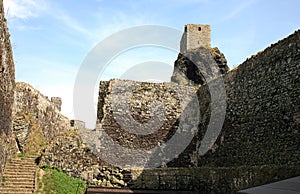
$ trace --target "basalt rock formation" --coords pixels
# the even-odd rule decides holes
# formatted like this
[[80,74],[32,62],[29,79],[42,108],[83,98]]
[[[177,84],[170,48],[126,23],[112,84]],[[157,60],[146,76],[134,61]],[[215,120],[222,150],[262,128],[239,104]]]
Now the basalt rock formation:
[[177,60],[175,61],[173,74],[170,81],[183,85],[191,84],[196,85],[201,85],[216,77],[220,76],[225,73],[230,69],[227,65],[227,61],[223,53],[221,53],[217,47],[212,48],[198,47],[200,48],[191,49],[182,53],[179,53]]

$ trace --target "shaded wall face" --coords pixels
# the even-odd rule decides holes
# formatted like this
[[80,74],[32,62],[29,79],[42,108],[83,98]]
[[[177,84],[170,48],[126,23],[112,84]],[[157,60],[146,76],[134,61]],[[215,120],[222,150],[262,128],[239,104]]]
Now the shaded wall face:
[[[299,164],[300,158],[300,148],[299,119],[300,101],[300,84],[299,80],[300,70],[300,31],[297,32],[254,56],[242,64],[236,69],[225,75],[225,79],[227,99],[227,106],[226,117],[221,134],[218,139],[215,145],[216,149],[212,150],[203,157],[199,157],[199,165],[231,166],[244,165],[262,165],[271,164],[278,165],[291,164]],[[209,91],[202,91],[203,95]]]
[[2,0],[0,2],[0,62],[0,177],[7,158],[10,151],[11,146],[8,146],[12,143],[11,136],[12,134],[11,129],[12,109],[15,80],[14,69],[14,65],[12,55],[12,51],[10,43],[8,30],[6,25],[6,21],[4,17],[3,3]]

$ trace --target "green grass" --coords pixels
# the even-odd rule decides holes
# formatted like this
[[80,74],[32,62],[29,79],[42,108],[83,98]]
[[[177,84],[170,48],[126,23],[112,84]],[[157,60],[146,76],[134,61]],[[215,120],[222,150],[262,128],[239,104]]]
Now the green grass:
[[64,173],[60,170],[55,168],[53,169],[46,166],[41,168],[47,173],[43,176],[42,180],[43,188],[43,193],[48,194],[84,194],[86,190],[86,183],[83,181],[77,178],[73,178]]

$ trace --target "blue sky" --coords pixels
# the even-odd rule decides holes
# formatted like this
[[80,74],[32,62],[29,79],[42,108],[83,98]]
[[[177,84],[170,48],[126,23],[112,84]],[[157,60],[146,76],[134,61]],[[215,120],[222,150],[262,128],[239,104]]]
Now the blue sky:
[[[162,25],[182,30],[184,25],[188,23],[211,24],[211,31],[212,47],[217,46],[225,55],[231,68],[239,64],[252,55],[292,33],[300,27],[300,0],[250,0],[246,1],[236,0],[141,0],[88,0],[84,1],[64,0],[4,0],[4,4],[13,48],[17,81],[28,82],[47,96],[61,96],[63,100],[62,112],[68,117],[73,118],[73,88],[77,73],[82,62],[90,50],[103,39],[123,29],[146,24]],[[130,52],[111,62],[112,64],[103,75],[103,79],[119,77],[135,63],[150,60],[162,61],[172,65],[178,53],[156,49],[146,48],[142,51]]]

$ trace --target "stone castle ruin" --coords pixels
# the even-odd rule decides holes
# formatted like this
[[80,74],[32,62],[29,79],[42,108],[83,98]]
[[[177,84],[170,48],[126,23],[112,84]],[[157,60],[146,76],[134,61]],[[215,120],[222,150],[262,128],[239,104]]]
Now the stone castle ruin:
[[[92,184],[104,187],[124,187],[146,189],[188,190],[197,193],[233,193],[238,189],[262,184],[298,175],[300,171],[299,137],[299,81],[299,68],[300,30],[288,37],[269,47],[248,59],[236,69],[229,71],[225,57],[218,49],[210,47],[209,33],[205,33],[204,37],[198,35],[194,30],[205,29],[202,25],[187,25],[187,31],[183,36],[183,41],[188,34],[191,39],[204,40],[199,46],[190,44],[180,42],[184,52],[179,54],[174,66],[174,71],[170,83],[150,83],[122,80],[101,81],[99,88],[97,119],[99,128],[93,131],[87,131],[81,130],[79,135],[68,136],[62,135],[55,138],[43,154],[42,162],[51,166],[58,166],[72,176],[81,178]],[[177,148],[178,144],[171,144],[171,147],[160,148],[149,155],[145,154],[156,148],[160,144],[168,145],[175,133],[184,134],[186,129],[190,130],[194,121],[190,120],[199,110],[197,131],[185,149],[175,157],[168,157],[167,151],[171,148]],[[214,114],[222,114],[217,111],[225,108],[224,122],[217,139],[208,138],[203,142],[212,114],[213,106],[217,107]],[[162,124],[159,129],[148,134],[137,134],[124,129],[123,124],[130,124],[129,128],[138,129],[137,125],[149,129],[163,120]],[[148,167],[157,164],[162,165],[152,169],[130,169],[110,166],[112,163],[121,165],[118,161],[139,166],[144,161],[148,161]],[[217,92],[220,85],[222,79],[226,96],[226,105],[219,103],[212,104],[212,98],[222,103],[225,97],[215,92],[212,97],[211,88],[215,87]],[[199,102],[198,106],[180,104],[189,98],[181,98],[190,94],[195,94]],[[151,112],[155,101],[160,101],[164,108],[154,116]],[[202,145],[208,144],[209,149],[204,155],[200,155]],[[218,72],[218,77],[211,76],[212,63],[216,66],[214,70]],[[160,163],[156,160],[158,156],[164,156],[164,162]],[[131,150],[146,150],[133,155]],[[184,128],[179,128],[182,120],[186,124]],[[120,145],[123,149],[118,149],[115,144]],[[195,32],[195,36],[190,36],[190,32]],[[73,155],[67,155],[72,150]]]
[[[28,148],[42,143],[47,144],[38,151],[41,155],[39,164],[59,168],[70,176],[82,178],[90,185],[105,187],[160,190],[185,191],[193,193],[235,193],[237,190],[300,175],[300,124],[299,119],[300,111],[299,91],[300,59],[300,30],[253,56],[233,70],[229,70],[225,56],[218,49],[210,47],[210,29],[209,25],[187,24],[181,40],[181,52],[175,62],[173,75],[170,83],[150,83],[116,79],[108,81],[101,81],[99,87],[97,118],[97,130],[85,130],[83,122],[75,120],[71,121],[60,113],[61,98],[48,98],[28,84],[15,82],[14,73],[14,66],[8,32],[4,16],[2,1],[0,1],[0,46],[1,56],[0,71],[0,178],[9,158],[19,151],[26,153],[33,151]],[[221,110],[225,110],[224,121],[216,139],[205,137],[214,114],[222,114]],[[182,152],[168,155],[169,150],[180,148],[180,141],[172,141],[176,135],[187,135],[194,132]],[[135,169],[109,163],[108,158],[130,164],[137,164]],[[124,122],[134,129],[141,129],[144,133],[137,133],[123,129]],[[206,154],[200,154],[202,145],[208,145]],[[137,167],[149,165],[153,164],[155,168],[144,169]],[[211,91],[219,91],[220,87],[226,96]],[[157,130],[152,130],[158,123],[162,123]],[[112,145],[120,145],[123,149],[117,149]],[[132,156],[132,150],[137,150],[137,154]],[[157,158],[163,158],[162,162],[157,161]]]

